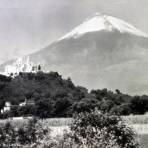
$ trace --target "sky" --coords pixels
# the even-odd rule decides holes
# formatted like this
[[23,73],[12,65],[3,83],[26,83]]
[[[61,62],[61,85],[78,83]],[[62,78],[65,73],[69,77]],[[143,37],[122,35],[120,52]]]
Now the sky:
[[87,18],[91,17],[96,12],[100,13],[114,16],[122,19],[134,25],[134,26],[148,34],[148,0],[0,0],[0,64],[10,59],[14,58],[37,51],[55,41],[75,27],[80,24]]

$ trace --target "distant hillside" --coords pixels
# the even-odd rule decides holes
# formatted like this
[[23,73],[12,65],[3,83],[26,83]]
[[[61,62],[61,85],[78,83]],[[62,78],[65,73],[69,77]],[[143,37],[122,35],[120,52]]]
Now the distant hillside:
[[51,97],[55,97],[74,96],[77,91],[79,92],[80,91],[79,87],[76,87],[72,82],[70,78],[66,79],[62,79],[62,76],[60,75],[56,72],[52,72],[48,73],[39,72],[37,73],[19,73],[21,74],[14,78],[4,77],[6,76],[1,76],[1,81],[5,80],[2,78],[8,79],[11,81],[7,83],[2,93],[6,92],[5,100],[10,101],[15,104],[17,104],[22,101],[26,99],[32,99],[36,100],[41,98],[40,97],[50,98]]
[[[41,118],[56,117],[71,117],[75,112],[77,113],[86,111],[88,112],[97,108],[101,111],[105,113],[120,115],[139,114],[145,114],[148,110],[148,96],[145,95],[141,96],[132,96],[125,94],[121,93],[119,89],[114,92],[110,91],[106,89],[99,90],[99,89],[88,92],[86,88],[81,86],[75,86],[70,78],[64,79],[56,72],[45,73],[41,72],[35,73],[20,73],[17,77],[13,78],[0,75],[0,110],[5,106],[5,102],[10,102],[12,105],[11,110],[4,113],[5,114],[0,114],[0,117],[17,116],[28,116],[33,115],[37,116]],[[20,106],[18,105],[26,100],[35,102],[31,105]]]

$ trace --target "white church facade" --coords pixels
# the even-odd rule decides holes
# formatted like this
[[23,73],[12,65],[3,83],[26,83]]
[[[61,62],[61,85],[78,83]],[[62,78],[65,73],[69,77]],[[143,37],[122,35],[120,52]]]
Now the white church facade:
[[39,65],[37,65],[37,66],[32,63],[29,58],[28,56],[27,58],[23,59],[24,58],[19,58],[11,65],[9,65],[5,66],[5,71],[4,73],[5,75],[14,77],[18,75],[19,75],[20,72],[29,72],[36,73],[36,72],[41,70],[41,66]]

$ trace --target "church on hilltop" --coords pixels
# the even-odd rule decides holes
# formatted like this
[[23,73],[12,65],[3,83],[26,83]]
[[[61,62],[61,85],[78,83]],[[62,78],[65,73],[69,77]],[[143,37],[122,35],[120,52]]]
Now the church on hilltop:
[[20,72],[28,73],[30,72],[35,73],[39,71],[41,71],[41,66],[39,65],[35,65],[30,61],[29,57],[25,58],[19,58],[11,65],[9,65],[5,66],[5,70],[4,74],[7,76],[15,77],[15,76],[19,75]]

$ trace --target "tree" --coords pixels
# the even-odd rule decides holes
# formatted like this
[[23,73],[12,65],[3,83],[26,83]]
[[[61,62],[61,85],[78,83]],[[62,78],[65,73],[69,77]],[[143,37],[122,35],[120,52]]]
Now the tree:
[[66,117],[68,114],[68,109],[71,105],[71,104],[70,100],[66,97],[62,98],[58,98],[58,99],[59,100],[55,101],[54,108],[54,115],[60,117]]
[[19,116],[28,116],[35,115],[36,111],[36,106],[32,105],[24,105],[26,106],[19,107]]
[[20,115],[20,111],[18,106],[12,106],[10,112],[11,117],[18,117]]
[[36,102],[36,115],[43,119],[43,118],[47,118],[52,117],[53,113],[53,102],[50,101],[52,100],[45,98],[41,99],[40,100]]
[[0,101],[0,111],[5,105],[5,101],[6,100],[2,99]]
[[134,97],[133,97],[130,103],[131,103],[131,109],[133,114],[144,114],[147,110],[148,112],[148,99],[144,97],[136,96]]
[[41,68],[41,65],[38,65],[38,69],[40,72]]
[[79,102],[75,102],[72,107],[73,112],[79,113],[82,112],[90,112],[90,111],[95,109],[97,107],[98,108],[99,107],[99,103],[98,100],[97,100],[94,98],[85,98],[81,99]]
[[100,109],[105,113],[111,112],[110,111],[113,106],[114,106],[114,102],[110,100],[103,100],[102,102],[101,100]]
[[115,90],[117,94],[121,94],[120,90],[118,89]]
[[127,115],[131,114],[131,109],[130,104],[123,104],[121,105],[115,105],[111,108],[110,113],[110,114],[115,115],[120,115],[118,116],[123,115]]

